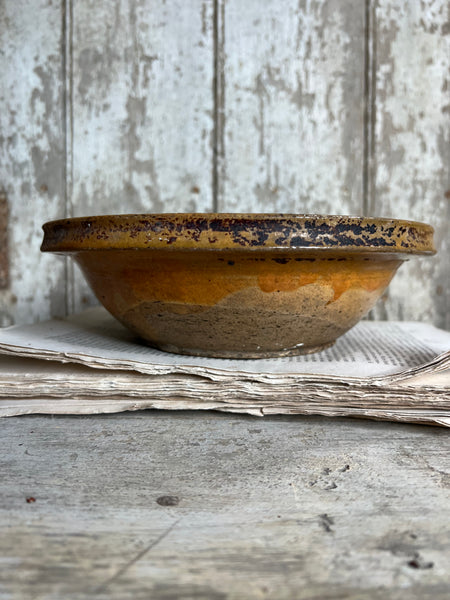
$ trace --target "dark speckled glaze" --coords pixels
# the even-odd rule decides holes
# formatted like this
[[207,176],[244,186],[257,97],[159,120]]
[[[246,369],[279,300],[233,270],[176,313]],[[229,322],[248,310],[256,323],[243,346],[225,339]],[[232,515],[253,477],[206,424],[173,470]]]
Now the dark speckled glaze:
[[425,224],[399,220],[317,215],[162,214],[101,216],[61,220],[45,224],[42,251],[70,253],[77,261],[98,298],[115,317],[153,346],[174,352],[222,357],[265,357],[314,352],[330,345],[358,321],[373,305],[383,292],[403,260],[414,254],[434,254],[433,229]]

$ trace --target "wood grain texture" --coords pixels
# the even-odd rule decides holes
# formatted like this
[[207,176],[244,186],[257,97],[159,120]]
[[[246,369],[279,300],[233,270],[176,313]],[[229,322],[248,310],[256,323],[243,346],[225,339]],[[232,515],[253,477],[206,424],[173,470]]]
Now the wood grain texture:
[[[100,3],[93,0],[73,3],[68,33],[71,37],[71,80],[72,116],[71,121],[72,189],[71,214],[75,216],[96,214],[212,211],[213,52],[213,3],[209,0],[173,0],[163,3],[134,0]],[[77,310],[87,303],[92,303],[92,297],[81,277],[76,275],[73,287],[73,309]]]
[[374,11],[374,59],[373,155],[372,192],[369,201],[369,215],[407,218],[428,222],[435,227],[438,256],[432,259],[415,259],[401,268],[388,289],[384,299],[374,311],[375,316],[382,319],[421,320],[432,322],[439,326],[450,327],[450,138],[449,102],[450,98],[448,71],[450,48],[449,24],[450,6],[445,0],[425,0],[419,3],[402,0],[377,1]]
[[0,572],[0,598],[87,598],[132,600],[277,598],[301,600],[343,598],[350,600],[448,600],[450,531],[448,517],[448,494],[450,481],[449,438],[445,430],[429,427],[307,417],[251,417],[203,413],[152,412],[96,417],[24,417],[3,421],[0,442],[2,484],[0,490],[0,551],[4,568]]
[[362,209],[363,120],[364,106],[364,6],[362,2],[267,0],[262,11],[259,0],[227,0],[218,13],[219,52],[223,53],[224,80],[217,97],[224,115],[218,137],[222,141],[219,159],[219,173],[222,180],[219,186],[218,208],[222,211],[279,212],[360,214]]
[[7,195],[9,215],[8,227],[9,247],[9,288],[0,292],[0,325],[31,322],[65,313],[65,260],[40,256],[39,248],[42,237],[41,225],[45,221],[65,214],[64,149],[62,58],[62,11],[59,3],[50,3],[43,0],[19,0],[15,2],[1,2],[0,9],[0,185]]

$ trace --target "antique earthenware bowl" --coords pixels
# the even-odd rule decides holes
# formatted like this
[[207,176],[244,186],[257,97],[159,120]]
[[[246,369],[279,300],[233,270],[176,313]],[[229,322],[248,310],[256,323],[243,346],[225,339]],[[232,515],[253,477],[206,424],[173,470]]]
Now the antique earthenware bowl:
[[55,221],[45,224],[42,250],[73,255],[100,302],[121,322],[152,346],[171,352],[229,358],[274,357],[319,351],[327,347],[359,321],[375,303],[387,286],[401,263],[412,255],[434,254],[432,227],[420,223],[388,219],[339,216],[256,214],[149,214],[86,217]]

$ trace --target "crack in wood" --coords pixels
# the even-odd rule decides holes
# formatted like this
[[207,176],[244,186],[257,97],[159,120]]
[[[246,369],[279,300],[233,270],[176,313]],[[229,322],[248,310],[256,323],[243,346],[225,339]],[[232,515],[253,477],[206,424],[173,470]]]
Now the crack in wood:
[[165,539],[180,521],[181,517],[175,521],[154,540],[117,571],[114,575],[94,589],[93,593],[101,593],[105,591],[109,585],[118,579],[132,566],[136,563]]

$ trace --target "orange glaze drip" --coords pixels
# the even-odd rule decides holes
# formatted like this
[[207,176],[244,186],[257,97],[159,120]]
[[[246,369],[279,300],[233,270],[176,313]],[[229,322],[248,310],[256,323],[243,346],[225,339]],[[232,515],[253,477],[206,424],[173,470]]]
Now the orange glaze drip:
[[393,271],[384,271],[386,272],[370,273],[360,273],[355,276],[342,278],[334,275],[331,278],[331,285],[334,291],[333,301],[338,300],[342,294],[346,292],[350,289],[359,287],[368,292],[373,292],[388,285],[393,275]]
[[369,292],[386,287],[392,278],[395,272],[392,268],[392,263],[390,263],[389,268],[373,270],[364,270],[364,267],[355,270],[343,268],[342,271],[334,271],[327,269],[305,272],[288,278],[283,276],[270,274],[266,275],[260,275],[258,278],[258,284],[261,290],[268,293],[278,292],[287,292],[294,291],[301,287],[311,284],[317,283],[329,286],[333,289],[334,293],[333,298],[331,302],[337,301],[344,293],[353,288],[361,288]]
[[316,272],[317,273],[304,273],[300,275],[285,276],[276,274],[258,275],[258,285],[262,291],[267,293],[280,292],[291,292],[297,290],[298,288],[306,285],[315,283],[318,279],[322,277],[321,274]]

